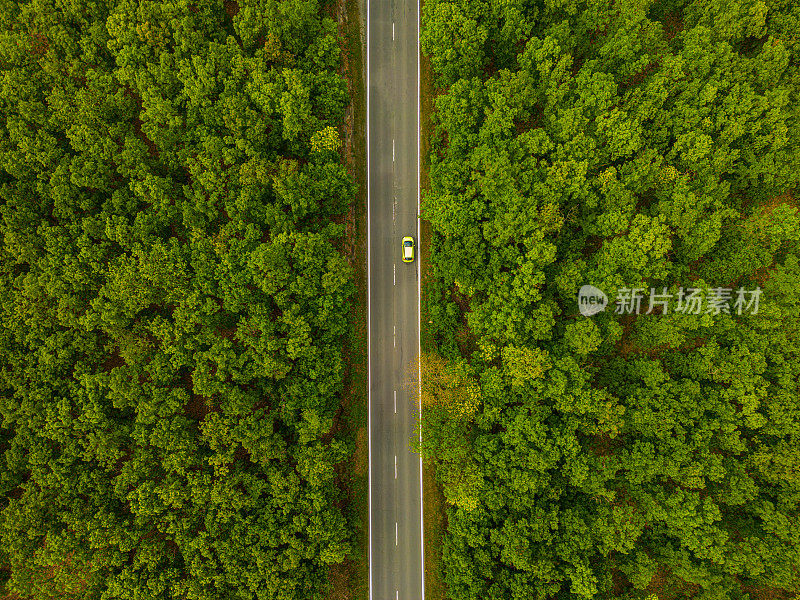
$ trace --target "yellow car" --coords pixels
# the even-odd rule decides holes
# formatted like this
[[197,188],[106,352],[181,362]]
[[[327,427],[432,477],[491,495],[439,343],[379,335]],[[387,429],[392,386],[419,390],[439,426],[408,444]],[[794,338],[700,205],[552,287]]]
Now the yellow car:
[[414,261],[414,238],[407,236],[402,238],[402,256],[403,262],[409,263]]

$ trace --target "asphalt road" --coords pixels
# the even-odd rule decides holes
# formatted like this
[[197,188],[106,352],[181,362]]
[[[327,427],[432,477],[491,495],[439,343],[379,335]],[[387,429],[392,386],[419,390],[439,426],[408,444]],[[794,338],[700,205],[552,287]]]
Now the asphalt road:
[[421,481],[420,457],[408,449],[418,414],[417,395],[404,384],[419,348],[418,256],[413,263],[402,263],[400,238],[410,234],[418,242],[418,12],[417,0],[368,0],[367,29],[369,259],[370,479],[370,596],[372,600],[423,600],[423,583]]

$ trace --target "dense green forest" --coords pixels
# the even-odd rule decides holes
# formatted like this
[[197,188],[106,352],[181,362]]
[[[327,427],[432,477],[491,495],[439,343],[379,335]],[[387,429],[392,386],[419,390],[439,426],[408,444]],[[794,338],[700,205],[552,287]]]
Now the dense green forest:
[[350,520],[341,504],[334,466],[350,453],[351,442],[335,432],[354,275],[341,249],[354,184],[342,162],[340,132],[349,97],[340,69],[338,28],[318,0],[173,0],[1,0],[0,5],[0,475],[0,568],[7,590],[32,599],[320,599],[329,566],[342,561],[352,545]]
[[[431,223],[433,281],[426,291],[434,343],[424,378],[422,455],[434,464],[448,504],[443,559],[448,595],[454,600],[630,599],[793,600],[800,592],[800,224],[800,3],[790,0],[576,0],[424,0],[421,43],[434,72],[436,90],[429,188],[423,196],[423,216]],[[609,295],[608,309],[589,317],[578,312],[578,291],[590,284]],[[621,288],[645,290],[641,312],[625,310],[615,300]],[[705,302],[696,310],[679,310],[680,295],[690,290]],[[647,309],[651,289],[673,296],[674,303]],[[739,290],[761,292],[759,304],[736,305]]]

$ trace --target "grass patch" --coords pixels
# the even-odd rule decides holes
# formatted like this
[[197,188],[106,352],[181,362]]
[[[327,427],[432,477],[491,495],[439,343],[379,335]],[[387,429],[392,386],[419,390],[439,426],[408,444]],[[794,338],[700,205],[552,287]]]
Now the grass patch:
[[446,589],[444,579],[443,558],[442,554],[443,546],[443,540],[447,525],[447,521],[445,509],[445,501],[440,485],[435,478],[435,467],[423,465],[423,506],[425,525],[424,529],[425,567],[425,596],[427,600],[446,600]]
[[[420,59],[420,90],[421,100],[420,123],[421,128],[420,151],[420,191],[430,189],[430,179],[429,172],[430,162],[431,136],[434,129],[430,119],[434,109],[433,101],[434,97],[433,76],[429,58],[421,54]],[[430,259],[430,246],[432,230],[429,222],[420,218],[420,239],[419,249],[421,288],[421,321],[420,326],[421,348],[423,352],[430,352],[436,349],[436,344],[433,333],[433,328],[428,328],[430,317],[427,307],[428,290],[434,277]]]
[[346,219],[347,235],[342,250],[353,269],[356,292],[350,312],[352,332],[345,348],[346,371],[339,424],[341,437],[351,444],[353,452],[349,459],[337,468],[337,477],[342,495],[342,508],[354,531],[352,553],[342,564],[331,566],[328,575],[328,587],[325,596],[326,600],[367,600],[369,596],[369,580],[368,433],[367,279],[366,262],[367,239],[366,204],[366,142],[365,138],[366,104],[361,19],[358,0],[338,0],[334,9],[339,31],[342,54],[342,75],[346,78],[351,101],[340,129],[340,136],[343,141],[343,154],[349,172],[357,185],[357,193]]

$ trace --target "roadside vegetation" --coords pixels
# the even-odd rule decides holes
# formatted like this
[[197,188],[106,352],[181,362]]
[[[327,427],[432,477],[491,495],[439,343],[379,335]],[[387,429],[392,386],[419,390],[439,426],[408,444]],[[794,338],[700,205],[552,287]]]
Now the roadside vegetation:
[[345,221],[347,229],[345,234],[343,252],[353,270],[355,293],[352,299],[348,319],[352,325],[348,342],[344,350],[345,369],[342,409],[338,421],[342,435],[352,447],[351,456],[337,466],[340,505],[352,524],[352,547],[349,557],[342,562],[331,565],[325,600],[369,600],[369,495],[368,397],[367,316],[366,231],[366,101],[362,27],[364,20],[360,17],[360,0],[338,0],[335,7],[342,50],[342,72],[346,80],[351,102],[346,111],[342,125],[343,156],[349,172],[356,184],[356,191]]
[[[436,477],[435,465],[429,460],[423,463],[423,531],[425,596],[427,600],[445,600],[446,594],[442,559],[446,522],[446,505],[440,484]],[[436,356],[436,341],[433,336],[435,327],[428,313],[428,289],[431,285],[436,289],[430,257],[430,247],[431,231],[430,224],[423,217],[420,222],[419,258],[421,285],[421,320],[420,327],[422,358],[422,371],[426,370],[426,356]],[[433,102],[435,95],[432,70],[429,58],[423,54],[420,58],[420,90],[421,126],[420,137],[420,187],[423,194],[430,188],[430,145],[433,128]],[[419,379],[418,370],[409,380],[414,389],[410,390],[415,397],[418,393],[417,384]]]
[[353,536],[358,510],[347,509],[339,483],[350,484],[342,462],[353,455],[362,391],[356,374],[350,380],[350,405],[341,407],[347,362],[342,349],[362,339],[349,326],[355,287],[346,252],[347,222],[357,188],[342,159],[341,127],[349,99],[336,24],[315,0],[155,2],[142,0],[62,2],[1,0],[0,5],[0,537],[0,575],[10,596],[37,599],[320,599],[330,588],[330,571],[360,545]]
[[[423,217],[431,224],[431,276],[424,295],[429,341],[423,363],[423,458],[434,467],[448,506],[442,558],[447,594],[452,600],[581,598],[737,600],[792,599],[800,592],[800,289],[798,198],[800,171],[800,4],[782,0],[728,0],[608,2],[425,0],[421,44],[434,69],[436,90],[430,156],[430,187],[423,195]],[[609,296],[608,309],[593,316],[579,314],[577,296],[582,285],[594,285]],[[641,311],[616,309],[620,288],[644,289]],[[735,306],[738,290],[761,290],[758,311]],[[680,290],[698,289],[700,311],[678,309]],[[647,314],[651,288],[673,297]],[[713,303],[723,288],[731,290],[730,303]]]

